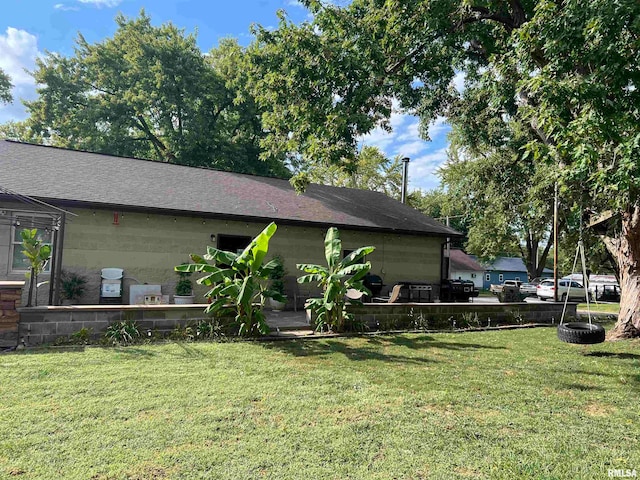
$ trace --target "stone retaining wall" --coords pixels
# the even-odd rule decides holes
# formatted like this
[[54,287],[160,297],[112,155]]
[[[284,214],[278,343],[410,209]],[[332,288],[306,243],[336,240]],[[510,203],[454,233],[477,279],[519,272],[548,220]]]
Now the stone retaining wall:
[[[484,304],[478,303],[441,303],[419,304],[406,303],[398,304],[386,304],[368,303],[361,306],[351,306],[347,309],[354,314],[356,322],[364,323],[372,330],[390,330],[411,328],[442,329],[510,325],[530,323],[546,323],[550,324],[559,323],[562,313],[563,303],[532,303],[522,302],[518,303]],[[566,317],[576,318],[576,303],[568,303]]]
[[[367,324],[371,331],[382,330],[417,329],[449,330],[456,328],[479,327],[533,323],[558,324],[564,307],[561,303],[523,303],[509,304],[488,304],[472,303],[386,304],[374,303],[348,307],[358,321]],[[51,344],[69,337],[83,328],[90,329],[94,341],[100,337],[111,323],[123,320],[136,320],[141,332],[154,331],[167,334],[175,328],[207,317],[203,312],[205,305],[193,305],[161,305],[153,306],[131,305],[92,305],[20,308],[19,339],[25,345]],[[567,316],[576,318],[576,303],[570,303],[567,308]]]
[[19,314],[17,310],[20,305],[22,293],[25,281],[0,281],[0,347],[12,347],[17,345]]
[[20,308],[19,341],[27,346],[55,343],[61,339],[69,337],[83,328],[90,329],[93,340],[100,338],[111,323],[124,320],[136,321],[141,332],[154,331],[165,333],[171,332],[178,325],[183,326],[188,323],[208,317],[204,312],[206,305],[197,304],[193,305],[159,305],[155,306],[131,305],[89,305]]

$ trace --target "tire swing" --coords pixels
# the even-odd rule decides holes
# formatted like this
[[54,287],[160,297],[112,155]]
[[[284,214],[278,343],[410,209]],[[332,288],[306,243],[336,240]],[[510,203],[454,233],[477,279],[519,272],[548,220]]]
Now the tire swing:
[[581,258],[582,266],[583,284],[587,306],[588,322],[576,322],[564,323],[564,317],[566,312],[567,302],[570,297],[571,287],[571,280],[569,283],[566,295],[564,295],[564,304],[560,323],[557,330],[557,335],[559,340],[567,343],[578,344],[595,344],[604,342],[605,338],[605,330],[601,325],[592,323],[590,308],[590,298],[587,285],[588,279],[586,272],[586,266],[584,250],[582,239],[579,239],[573,266],[572,274],[574,274],[579,254]]

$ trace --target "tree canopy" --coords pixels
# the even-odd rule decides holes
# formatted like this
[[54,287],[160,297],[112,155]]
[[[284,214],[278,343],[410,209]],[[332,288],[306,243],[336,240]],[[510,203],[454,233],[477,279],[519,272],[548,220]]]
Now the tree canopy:
[[[343,7],[315,0],[303,0],[313,14],[313,21],[298,27],[283,19],[277,31],[258,30],[256,45],[258,67],[269,70],[254,83],[261,91],[256,98],[269,109],[267,151],[281,144],[314,161],[349,164],[355,150],[354,138],[379,124],[386,126],[394,98],[405,111],[420,115],[425,135],[428,124],[440,114],[467,136],[462,143],[465,147],[482,146],[481,156],[488,153],[500,165],[509,166],[508,178],[543,177],[540,185],[532,184],[534,196],[522,191],[513,199],[501,198],[502,206],[519,200],[534,212],[539,207],[531,201],[548,195],[548,185],[558,180],[564,203],[593,211],[611,210],[619,213],[619,227],[614,228],[608,244],[620,266],[623,300],[616,334],[640,334],[640,281],[636,264],[640,257],[640,161],[640,93],[637,88],[640,78],[640,4],[635,0],[486,0],[474,2],[463,0],[437,0],[417,2],[398,0],[355,0]],[[463,73],[465,89],[459,93],[453,86],[454,78]],[[498,185],[501,172],[496,170],[490,177]],[[522,210],[528,221],[535,218]]]
[[377,147],[365,146],[356,154],[355,171],[350,172],[338,165],[329,165],[310,163],[301,163],[299,171],[308,182],[335,186],[361,189],[380,192],[400,201],[402,188],[402,162],[400,156],[392,159],[385,156]]
[[191,165],[206,166],[224,170],[282,176],[289,176],[282,157],[271,156],[269,162],[260,161],[260,140],[263,134],[259,111],[245,89],[241,76],[245,54],[233,40],[225,40],[207,56],[199,50],[194,34],[187,34],[170,23],[155,27],[144,11],[137,18],[129,19],[121,15],[116,16],[117,30],[113,37],[91,45],[80,33],[76,42],[75,55],[67,57],[50,51],[37,62],[33,75],[38,85],[38,96],[34,101],[25,102],[29,116],[23,125],[10,125],[4,128],[5,134],[20,134],[24,140],[44,141],[57,146]]
[[0,68],[0,104],[5,103],[11,103],[13,99],[12,97],[11,90],[13,86],[10,77]]

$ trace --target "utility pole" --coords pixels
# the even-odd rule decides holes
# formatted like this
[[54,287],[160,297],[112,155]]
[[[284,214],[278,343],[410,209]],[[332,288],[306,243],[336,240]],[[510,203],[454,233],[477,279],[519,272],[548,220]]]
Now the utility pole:
[[558,302],[558,184],[556,180],[554,191],[554,222],[553,220],[554,227],[553,232],[554,240],[554,302]]

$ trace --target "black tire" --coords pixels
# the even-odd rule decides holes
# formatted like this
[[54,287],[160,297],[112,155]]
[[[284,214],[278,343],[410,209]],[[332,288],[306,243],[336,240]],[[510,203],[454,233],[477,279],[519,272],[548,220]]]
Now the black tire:
[[605,330],[601,325],[582,322],[573,322],[559,325],[557,331],[558,339],[564,342],[576,344],[595,344],[604,342],[605,338]]

